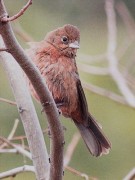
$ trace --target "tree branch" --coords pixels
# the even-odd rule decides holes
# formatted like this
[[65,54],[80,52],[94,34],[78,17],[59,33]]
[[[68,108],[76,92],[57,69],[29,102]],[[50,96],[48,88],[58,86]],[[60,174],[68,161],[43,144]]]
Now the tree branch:
[[[68,166],[66,166],[66,169],[70,171],[74,174],[78,176],[83,177],[85,180],[89,180],[89,176],[86,174],[80,172]],[[91,178],[91,180],[98,180],[95,178]]]
[[8,15],[6,15],[6,12],[4,16],[2,16],[1,21],[2,22],[7,22],[12,21],[18,18],[22,15],[23,15],[26,10],[27,10],[30,5],[32,5],[32,0],[29,0],[27,3],[18,13],[11,17],[8,17]]
[[4,51],[8,52],[10,51],[6,48],[0,48],[0,52]]
[[9,145],[15,149],[21,154],[25,155],[27,157],[32,160],[32,156],[31,156],[30,152],[27,151],[21,147],[17,145],[12,143],[5,138],[0,136],[0,140],[2,140],[2,141],[7,143]]
[[17,106],[15,105],[17,105],[16,102],[11,101],[7,99],[1,98],[0,97],[0,101],[13,105]]
[[64,161],[64,167],[68,165],[71,160],[72,156],[79,141],[81,136],[80,135],[78,132],[74,134],[72,139],[70,143],[67,148],[67,150],[65,154]]
[[1,149],[0,147],[0,153],[16,153],[17,155],[18,151],[18,150],[14,148],[10,149],[5,148],[7,149]]
[[1,173],[0,174],[0,179],[11,177],[13,177],[20,173],[25,172],[34,172],[35,173],[34,167],[33,166],[25,165],[21,167],[18,167],[14,169]]
[[[10,49],[10,52],[15,59],[22,68],[27,75],[31,82],[35,90],[39,97],[40,101],[47,116],[47,120],[48,120],[51,133],[51,151],[50,155],[51,159],[50,178],[50,180],[55,179],[59,180],[62,179],[63,171],[63,153],[64,145],[63,147],[64,141],[64,135],[62,126],[59,120],[59,114],[55,103],[50,92],[49,91],[39,71],[36,67],[28,57],[17,41],[13,33],[11,26],[9,22],[0,22],[0,32],[3,38],[6,48]],[[3,0],[0,0],[0,16],[2,17],[6,12]],[[40,146],[38,146],[39,148],[40,150]]]

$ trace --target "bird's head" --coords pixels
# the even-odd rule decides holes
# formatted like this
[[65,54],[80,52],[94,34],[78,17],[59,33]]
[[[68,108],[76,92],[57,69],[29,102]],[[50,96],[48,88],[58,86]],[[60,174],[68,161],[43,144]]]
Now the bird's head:
[[46,41],[52,45],[57,49],[62,52],[68,53],[66,52],[72,52],[76,53],[76,49],[79,49],[80,35],[79,29],[76,27],[72,25],[68,24],[55,30],[48,33],[45,39],[45,41]]

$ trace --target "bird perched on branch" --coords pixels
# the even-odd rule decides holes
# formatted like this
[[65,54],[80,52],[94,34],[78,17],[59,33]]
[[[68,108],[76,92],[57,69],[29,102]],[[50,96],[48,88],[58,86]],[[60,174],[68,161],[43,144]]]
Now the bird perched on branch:
[[[110,142],[106,138],[101,129],[101,128],[88,111],[88,107],[84,92],[82,87],[77,68],[75,59],[80,40],[80,33],[78,28],[72,25],[68,24],[48,33],[44,40],[40,42],[35,43],[31,43],[31,48],[26,51],[35,64],[40,71],[43,77],[47,84],[50,91],[51,92],[57,106],[65,117],[71,118],[79,130],[84,141],[88,149],[92,155],[97,156],[108,153],[111,146]],[[31,93],[39,102],[39,98],[34,89],[31,83],[29,82]]]

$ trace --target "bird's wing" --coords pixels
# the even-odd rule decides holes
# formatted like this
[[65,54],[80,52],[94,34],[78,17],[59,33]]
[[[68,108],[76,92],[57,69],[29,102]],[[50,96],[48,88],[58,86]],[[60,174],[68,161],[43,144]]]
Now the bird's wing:
[[80,81],[78,81],[77,84],[78,97],[79,99],[78,98],[80,109],[82,114],[82,118],[86,120],[87,121],[89,115],[87,102],[86,99],[82,86]]

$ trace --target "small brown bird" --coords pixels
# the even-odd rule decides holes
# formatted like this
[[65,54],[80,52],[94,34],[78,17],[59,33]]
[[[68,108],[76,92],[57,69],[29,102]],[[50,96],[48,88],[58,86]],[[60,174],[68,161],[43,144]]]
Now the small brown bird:
[[[88,111],[88,107],[83,89],[79,77],[75,59],[80,40],[80,33],[78,28],[72,25],[68,24],[48,33],[44,40],[40,42],[36,43],[31,43],[31,48],[27,50],[28,55],[29,55],[40,71],[44,79],[47,84],[50,91],[51,92],[57,106],[65,117],[71,118],[79,130],[86,145],[92,155],[97,156],[108,153],[111,146],[110,142],[107,139],[102,132],[101,128]],[[33,88],[31,83],[29,82],[31,92],[34,97],[39,101],[38,96]]]

